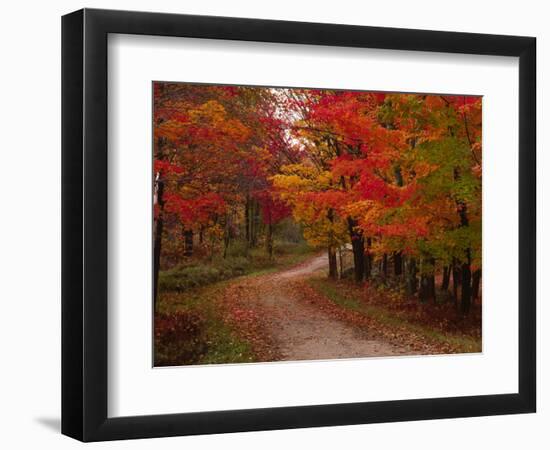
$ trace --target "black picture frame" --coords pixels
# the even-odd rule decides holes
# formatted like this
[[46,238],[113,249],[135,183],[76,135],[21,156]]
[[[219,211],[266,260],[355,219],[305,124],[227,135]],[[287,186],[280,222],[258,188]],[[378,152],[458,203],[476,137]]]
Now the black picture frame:
[[[92,441],[357,424],[536,412],[536,44],[536,38],[508,36],[249,19],[84,9],[62,17],[62,433],[83,441]],[[109,33],[202,38],[299,44],[507,56],[519,57],[519,313],[519,384],[517,393],[460,397],[285,407],[109,418],[107,414],[108,383],[107,378],[107,193],[107,38]]]

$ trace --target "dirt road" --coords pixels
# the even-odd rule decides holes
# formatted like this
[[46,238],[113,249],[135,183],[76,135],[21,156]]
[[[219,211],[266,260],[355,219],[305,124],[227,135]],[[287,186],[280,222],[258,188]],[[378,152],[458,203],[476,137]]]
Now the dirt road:
[[278,360],[317,360],[341,358],[355,358],[407,354],[407,350],[391,343],[375,339],[369,336],[368,330],[361,330],[330,316],[308,301],[307,295],[301,292],[300,285],[307,277],[320,276],[327,271],[328,261],[326,256],[316,256],[294,268],[271,274],[243,278],[228,287],[228,295],[239,300],[240,305],[254,314],[262,323],[262,330],[269,335],[270,339],[277,348]]

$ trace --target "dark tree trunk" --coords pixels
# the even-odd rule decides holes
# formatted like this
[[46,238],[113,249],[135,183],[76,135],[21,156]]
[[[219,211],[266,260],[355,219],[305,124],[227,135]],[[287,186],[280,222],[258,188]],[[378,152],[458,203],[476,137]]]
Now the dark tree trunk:
[[184,236],[184,256],[189,257],[193,256],[193,237],[194,235],[192,230],[184,230],[183,234]]
[[435,289],[435,285],[434,276],[429,274],[425,274],[421,276],[420,287],[420,301],[425,302],[431,301],[435,303],[436,302]]
[[437,301],[436,297],[435,280],[435,276],[432,272],[432,274],[428,276],[429,284],[429,297],[435,304]]
[[[465,260],[462,264],[461,271],[461,282],[462,286],[461,293],[461,310],[464,315],[468,314],[470,309],[472,293],[471,276],[471,251],[468,247],[465,252]],[[469,226],[469,222],[467,212],[467,207],[465,203],[459,201],[459,214],[461,221],[461,227]]]
[[335,249],[329,246],[328,248],[329,270],[329,278],[334,279],[338,279],[337,258],[336,254]]
[[339,270],[339,274],[338,278],[341,279],[342,279],[344,271],[343,266],[343,260],[341,247],[339,247],[338,250],[338,256]]
[[430,300],[436,303],[435,282],[435,278],[433,269],[435,265],[435,261],[433,258],[429,258],[425,263],[426,263],[432,267],[431,272],[426,272],[421,275],[420,287],[420,291],[419,295],[422,302],[426,302]]
[[351,241],[353,254],[354,264],[354,278],[357,283],[363,282],[365,275],[365,255],[364,240],[363,236],[361,232],[356,229],[357,223],[353,218],[348,217],[347,221],[348,223],[348,229]]
[[267,225],[266,242],[266,250],[270,258],[274,257],[273,256],[273,236],[272,238],[273,232],[273,227],[270,219]]
[[260,220],[259,212],[259,205],[257,201],[253,201],[252,204],[252,228],[251,239],[252,247],[256,247],[256,246],[258,242],[258,232]]
[[367,245],[366,247],[366,251],[364,257],[365,280],[366,280],[370,279],[371,275],[373,262],[373,258],[370,252],[371,244],[371,238],[367,238],[366,241]]
[[447,291],[449,287],[450,277],[451,270],[449,266],[444,266],[443,271],[443,276],[442,280],[441,289],[443,291]]
[[386,253],[383,254],[382,265],[382,272],[384,280],[388,279],[387,278],[388,270],[387,272],[388,266],[388,258]]
[[254,224],[255,226],[254,219],[254,204],[253,200],[250,200],[249,207],[249,246],[254,248],[255,244],[255,233]]
[[[337,257],[336,252],[334,246],[334,238],[333,234],[332,229],[329,233],[329,243],[327,248],[328,252],[329,268],[329,278],[333,279],[337,279],[338,277]],[[334,222],[334,209],[330,208],[327,213],[327,218],[331,224]]]
[[422,274],[420,278],[419,297],[420,301],[423,303],[427,302],[429,298],[429,284],[428,277],[424,274]]
[[224,247],[223,258],[225,259],[227,256],[227,254],[229,247],[231,239],[231,221],[230,216],[226,215],[225,217],[224,236]]
[[471,276],[470,263],[466,262],[462,264],[461,277],[462,286],[461,293],[461,310],[464,315],[467,315],[469,312],[471,304],[471,297],[472,293],[471,284]]
[[407,291],[409,295],[413,295],[417,292],[418,286],[417,274],[416,261],[413,257],[409,261],[407,268]]
[[157,181],[157,189],[156,196],[157,194],[158,214],[155,226],[154,249],[154,259],[153,263],[154,267],[154,278],[153,282],[154,286],[154,309],[156,312],[158,293],[158,283],[160,267],[160,261],[162,241],[163,229],[164,222],[163,219],[164,197],[163,198],[164,190],[164,182],[159,178]]
[[250,199],[248,195],[246,196],[245,209],[245,238],[248,246],[249,245],[250,245],[251,240],[250,225]]
[[481,269],[478,269],[474,271],[472,278],[472,298],[474,304],[479,298],[479,290],[481,279]]
[[[160,266],[160,261],[164,222],[163,214],[165,201],[164,198],[164,181],[161,176],[161,173],[159,172],[155,181],[156,183],[156,199],[158,207],[158,211],[154,229],[153,258],[153,286],[154,308],[155,312],[157,308],[158,290],[158,285]],[[164,154],[165,138],[158,138],[156,151],[159,159],[163,158]]]
[[453,299],[456,307],[458,308],[458,289],[461,282],[461,272],[456,260],[453,260],[452,270],[453,280]]
[[245,206],[245,235],[247,243],[247,247],[255,247],[257,244],[258,231],[260,219],[259,214],[259,207],[258,203],[247,195]]
[[393,256],[394,266],[394,275],[399,278],[402,274],[403,268],[403,264],[402,253],[400,252],[395,252]]
[[[394,270],[394,275],[397,277],[401,277],[403,270],[403,261],[402,254],[399,250],[399,252],[394,252],[393,256]],[[395,178],[396,176],[396,182],[398,186],[402,187],[404,183],[401,168],[399,165],[394,168]]]
[[[471,304],[472,291],[471,278],[471,251],[468,247],[465,252],[465,261],[462,262],[461,267],[461,282],[462,286],[461,293],[461,308],[462,314],[467,315],[469,312]],[[458,212],[460,219],[460,227],[466,227],[469,225],[467,206],[466,202],[459,198],[456,202]],[[455,180],[460,180],[460,173],[459,169],[455,168],[454,175]]]

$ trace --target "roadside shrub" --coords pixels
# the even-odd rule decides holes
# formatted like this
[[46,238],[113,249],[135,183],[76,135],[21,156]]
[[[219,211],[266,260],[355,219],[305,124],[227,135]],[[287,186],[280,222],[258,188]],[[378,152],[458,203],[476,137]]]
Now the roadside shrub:
[[203,337],[205,332],[205,321],[197,314],[185,311],[181,311],[168,314],[159,313],[155,314],[154,329],[154,336],[155,346],[154,350],[155,358],[155,366],[183,365],[196,363],[207,350],[207,345]]
[[304,242],[296,243],[285,241],[276,241],[274,245],[274,251],[275,255],[284,255],[291,254],[296,255],[303,254],[311,252],[311,248]]
[[230,244],[227,250],[227,256],[230,257],[246,257],[248,254],[249,249],[247,244],[246,241],[240,240],[235,240],[230,243]]
[[159,289],[162,291],[183,291],[221,281],[238,276],[243,275],[249,271],[251,267],[251,263],[246,257],[235,257],[220,261],[210,265],[202,265],[178,267],[170,270],[161,272],[159,276]]
[[[241,241],[235,241],[230,248],[227,258],[220,258],[211,262],[202,263],[195,261],[192,266],[187,263],[168,270],[161,271],[159,275],[159,291],[164,292],[180,292],[222,281],[274,266],[275,262],[265,251],[263,247],[259,246],[255,248],[248,249],[248,256],[243,255],[245,247]],[[274,247],[275,256],[300,255],[311,252],[310,248],[304,243],[297,244],[277,241]]]
[[287,218],[282,221],[276,225],[276,235],[279,237],[281,241],[290,242],[295,244],[304,242],[303,233],[302,227],[291,219],[292,218]]

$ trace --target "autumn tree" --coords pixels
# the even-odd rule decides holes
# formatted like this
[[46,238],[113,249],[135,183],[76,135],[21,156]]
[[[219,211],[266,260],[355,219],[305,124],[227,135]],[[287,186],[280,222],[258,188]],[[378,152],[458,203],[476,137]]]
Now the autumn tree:
[[273,256],[275,225],[290,215],[302,227],[305,238],[311,245],[327,249],[330,278],[338,277],[336,255],[341,248],[352,247],[354,280],[360,284],[375,277],[382,283],[391,282],[405,287],[410,295],[417,294],[423,302],[436,302],[436,275],[442,273],[441,289],[447,292],[453,279],[452,293],[463,314],[467,314],[473,301],[478,298],[481,278],[481,97],[383,93],[318,89],[301,89],[212,86],[175,83],[154,83],[154,241],[155,299],[163,239],[187,259],[196,254],[196,245],[211,258],[216,254],[225,257],[235,238],[245,240],[247,251],[263,243],[268,255]]

